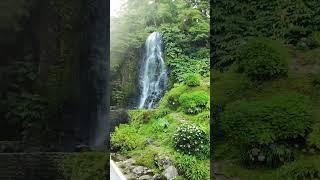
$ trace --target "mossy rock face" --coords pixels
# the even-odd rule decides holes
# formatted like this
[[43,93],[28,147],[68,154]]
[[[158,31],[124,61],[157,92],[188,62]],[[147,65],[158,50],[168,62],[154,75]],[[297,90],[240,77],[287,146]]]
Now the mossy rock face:
[[282,76],[286,76],[288,72],[288,54],[286,48],[284,48],[280,42],[268,38],[261,37],[257,38],[252,38],[248,41],[246,45],[243,46],[240,52],[240,57],[239,68],[240,72],[244,72],[250,79],[255,80],[268,80],[276,78]]

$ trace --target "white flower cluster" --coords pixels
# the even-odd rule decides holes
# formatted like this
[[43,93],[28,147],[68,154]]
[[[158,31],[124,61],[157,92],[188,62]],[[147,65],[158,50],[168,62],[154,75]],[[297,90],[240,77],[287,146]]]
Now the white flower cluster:
[[205,144],[207,141],[206,134],[201,129],[194,125],[188,124],[183,124],[183,125],[179,127],[173,137],[177,151],[181,151],[186,153],[189,154],[194,154],[199,152],[203,149]]

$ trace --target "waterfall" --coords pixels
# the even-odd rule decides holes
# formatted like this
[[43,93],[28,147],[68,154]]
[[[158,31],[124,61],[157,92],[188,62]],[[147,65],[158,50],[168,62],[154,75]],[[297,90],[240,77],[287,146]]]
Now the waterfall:
[[158,32],[154,32],[150,34],[145,43],[145,52],[141,74],[140,81],[140,85],[142,88],[139,106],[139,109],[144,108],[148,109],[156,107],[158,105],[159,101],[163,94],[167,84],[167,73],[166,68],[164,63],[163,46],[162,35]]

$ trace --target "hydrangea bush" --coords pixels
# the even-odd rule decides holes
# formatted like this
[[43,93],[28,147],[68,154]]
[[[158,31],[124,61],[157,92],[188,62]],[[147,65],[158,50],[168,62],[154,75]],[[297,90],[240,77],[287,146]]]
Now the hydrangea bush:
[[176,131],[173,138],[174,139],[174,143],[176,150],[190,155],[205,154],[208,147],[209,139],[205,132],[203,130],[196,126],[191,124],[182,124]]

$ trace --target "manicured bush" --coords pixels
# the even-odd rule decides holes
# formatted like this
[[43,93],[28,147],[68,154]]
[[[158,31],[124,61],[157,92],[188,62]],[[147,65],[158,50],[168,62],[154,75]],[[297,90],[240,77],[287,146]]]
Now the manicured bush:
[[269,144],[279,140],[284,140],[304,136],[309,131],[312,124],[311,111],[311,102],[307,97],[294,93],[288,93],[286,94],[277,94],[264,96],[243,100],[239,100],[229,104],[226,106],[224,111],[221,116],[221,129],[226,136],[238,143],[257,144]]
[[74,180],[97,180],[106,179],[109,168],[108,166],[109,162],[109,158],[107,154],[106,153],[94,152],[87,152],[85,153],[81,153],[77,154],[67,155],[63,160],[60,167],[65,179]]
[[186,114],[196,114],[202,111],[206,108],[209,103],[209,94],[203,91],[194,91],[196,92],[191,92],[185,93],[180,96],[179,101],[181,108]]
[[169,107],[171,109],[176,110],[179,105],[180,105],[179,102],[180,95],[184,93],[187,89],[187,86],[183,85],[175,84],[173,88],[168,92],[166,94],[163,98],[160,103],[160,108]]
[[185,77],[184,83],[188,86],[192,87],[199,86],[200,84],[200,76],[198,74],[192,73],[188,73],[190,74],[186,74]]
[[208,137],[204,131],[198,127],[194,125],[188,124],[182,124],[176,131],[173,138],[175,147],[176,150],[190,155],[202,155],[207,153],[208,151],[208,145],[209,141]]
[[311,179],[316,179],[320,178],[320,159],[317,155],[316,157],[305,157],[291,163],[289,163],[279,168],[278,173],[278,179],[289,180]]
[[136,127],[135,126],[131,126],[127,124],[121,124],[120,126],[116,128],[114,133],[111,136],[111,145],[112,149],[116,150],[120,150],[122,152],[126,152],[135,149],[139,147],[142,148],[144,145],[145,141],[144,137],[138,134],[138,131]]
[[287,75],[288,69],[288,54],[286,48],[284,48],[280,42],[266,38],[251,38],[244,47],[240,50],[240,59],[239,68],[240,72],[244,72],[251,80],[268,80],[282,76]]
[[210,173],[210,168],[209,170],[210,165],[209,162],[204,161],[200,160],[193,156],[181,154],[178,154],[176,155],[177,167],[179,171],[179,174],[182,174],[186,179],[193,180],[200,180],[209,179]]

